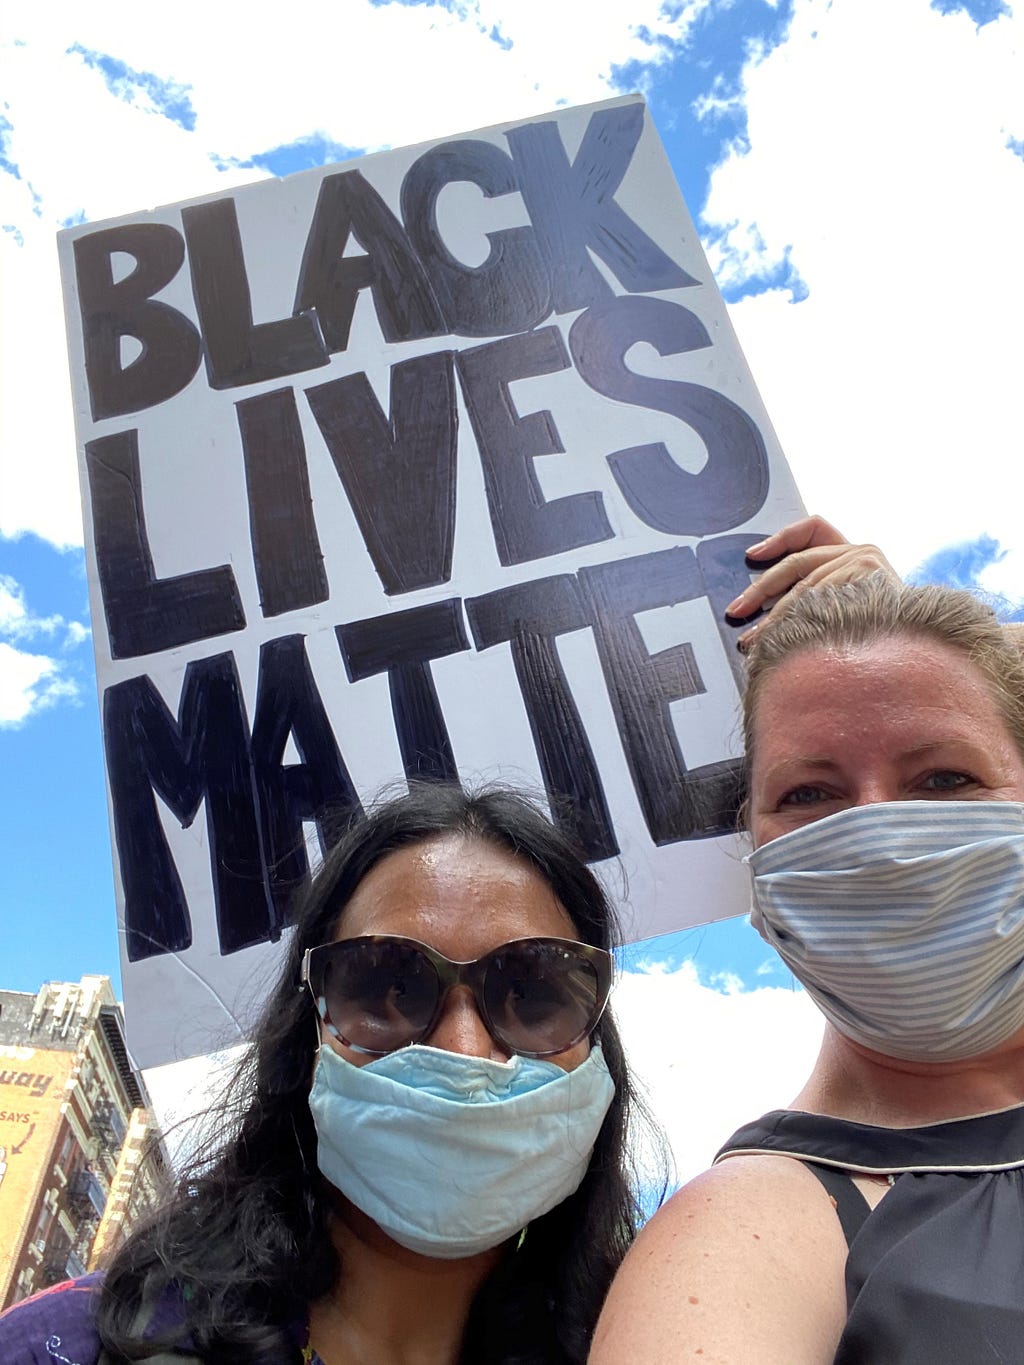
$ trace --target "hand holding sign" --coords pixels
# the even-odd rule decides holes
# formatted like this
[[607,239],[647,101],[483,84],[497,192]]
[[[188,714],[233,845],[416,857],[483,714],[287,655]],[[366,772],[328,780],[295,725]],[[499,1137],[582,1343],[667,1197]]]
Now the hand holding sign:
[[[766,566],[758,578],[729,604],[725,613],[732,623],[747,623],[769,610],[777,614],[786,609],[787,603],[808,587],[848,582],[879,570],[896,575],[881,549],[871,544],[852,544],[828,521],[816,515],[795,521],[745,551],[748,564],[755,571],[760,564]],[[760,626],[759,622],[737,637],[737,646],[746,649]]]

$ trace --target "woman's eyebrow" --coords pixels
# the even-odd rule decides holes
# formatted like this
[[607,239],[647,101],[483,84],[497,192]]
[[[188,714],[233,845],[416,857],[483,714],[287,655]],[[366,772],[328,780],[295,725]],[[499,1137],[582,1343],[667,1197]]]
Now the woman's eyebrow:
[[837,770],[841,765],[829,758],[814,756],[783,759],[777,763],[766,765],[763,775],[774,779],[785,778],[787,774],[795,772],[828,772]]
[[913,746],[903,751],[900,757],[907,757],[912,758],[924,756],[938,751],[952,748],[967,749],[976,753],[985,751],[977,742],[965,736],[949,736],[940,739],[926,742]]

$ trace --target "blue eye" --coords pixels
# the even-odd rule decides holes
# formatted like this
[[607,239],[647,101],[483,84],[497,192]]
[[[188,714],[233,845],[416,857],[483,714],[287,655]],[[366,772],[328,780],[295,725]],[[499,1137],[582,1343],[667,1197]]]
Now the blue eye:
[[785,793],[779,801],[779,806],[790,806],[811,805],[828,798],[821,787],[805,785],[796,787]]
[[955,790],[975,783],[976,779],[969,775],[955,770],[938,770],[927,775],[921,782],[921,787],[927,790],[938,792],[946,792]]

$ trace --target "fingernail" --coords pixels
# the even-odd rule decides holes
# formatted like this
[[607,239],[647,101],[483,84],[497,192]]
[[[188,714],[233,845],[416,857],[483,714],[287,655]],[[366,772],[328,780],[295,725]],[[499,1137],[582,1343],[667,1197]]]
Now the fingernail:
[[737,616],[741,614],[741,609],[746,594],[742,593],[731,601],[725,608],[725,614],[728,616]]
[[768,543],[768,540],[763,540],[747,548],[744,554],[751,555],[756,555],[762,552],[766,547]]
[[737,604],[733,603],[727,608],[724,614],[726,623],[733,626],[737,626],[746,625],[755,620],[763,614],[763,608],[759,607],[752,611],[746,611],[741,614],[734,612],[731,608]]

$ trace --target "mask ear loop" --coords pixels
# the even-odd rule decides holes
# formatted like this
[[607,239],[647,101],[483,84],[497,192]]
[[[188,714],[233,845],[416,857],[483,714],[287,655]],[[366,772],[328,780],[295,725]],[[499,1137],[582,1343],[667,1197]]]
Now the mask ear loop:
[[316,1042],[315,1057],[319,1058],[319,1054],[324,1044],[323,1029],[323,1022],[315,1005],[314,1006],[311,1017],[316,1031]]
[[299,984],[299,992],[306,995],[312,1002],[311,1016],[316,1032],[316,1046],[313,1059],[318,1059],[320,1051],[323,1045],[323,1020],[321,1016],[318,1002],[313,993],[312,987],[308,980],[302,980]]

